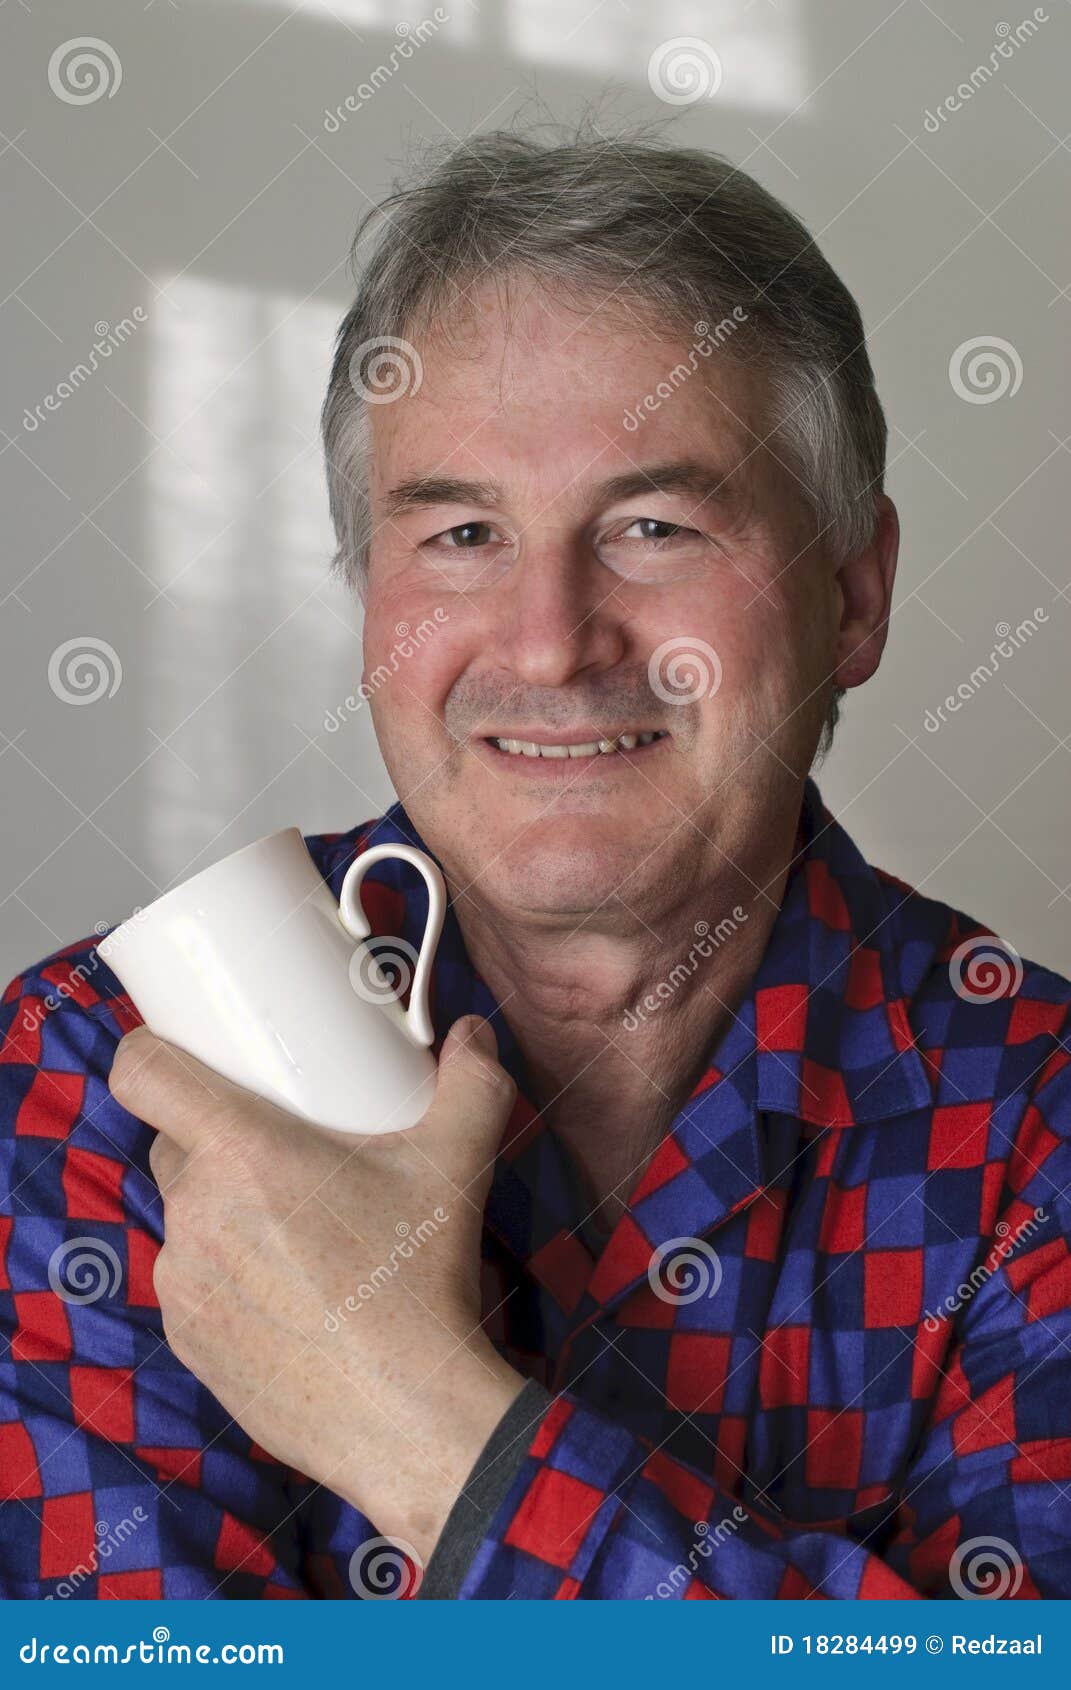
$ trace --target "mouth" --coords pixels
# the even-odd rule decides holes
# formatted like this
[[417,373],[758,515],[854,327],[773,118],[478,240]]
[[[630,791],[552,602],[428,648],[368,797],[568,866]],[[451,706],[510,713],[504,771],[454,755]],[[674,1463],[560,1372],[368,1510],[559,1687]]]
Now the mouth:
[[608,736],[587,730],[560,740],[551,740],[542,729],[535,734],[513,736],[501,735],[485,736],[482,742],[495,756],[495,760],[511,759],[521,771],[542,772],[547,764],[557,765],[556,772],[578,772],[581,767],[609,766],[614,761],[649,754],[653,748],[669,738],[667,731],[636,728]]

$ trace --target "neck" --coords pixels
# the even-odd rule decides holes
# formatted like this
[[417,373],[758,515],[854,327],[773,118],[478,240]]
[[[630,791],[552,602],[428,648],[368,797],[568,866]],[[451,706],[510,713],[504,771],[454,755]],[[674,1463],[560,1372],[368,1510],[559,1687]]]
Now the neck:
[[767,829],[755,859],[740,870],[726,860],[698,892],[692,884],[676,902],[661,894],[656,908],[607,904],[585,920],[490,907],[468,895],[456,908],[469,956],[494,995],[521,1049],[530,1081],[530,1101],[568,1147],[604,1220],[611,1219],[701,1076],[712,1049],[748,992],[778,914],[795,845],[794,817],[779,835]]

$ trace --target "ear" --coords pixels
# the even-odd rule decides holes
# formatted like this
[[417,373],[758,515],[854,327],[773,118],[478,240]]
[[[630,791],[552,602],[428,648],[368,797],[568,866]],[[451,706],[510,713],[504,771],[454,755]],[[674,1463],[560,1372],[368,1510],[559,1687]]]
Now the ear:
[[858,686],[870,678],[878,667],[887,637],[889,616],[899,548],[899,523],[895,506],[885,494],[877,494],[875,501],[877,522],[874,538],[869,547],[841,565],[835,577],[841,600],[841,614],[836,651],[835,683],[846,688]]

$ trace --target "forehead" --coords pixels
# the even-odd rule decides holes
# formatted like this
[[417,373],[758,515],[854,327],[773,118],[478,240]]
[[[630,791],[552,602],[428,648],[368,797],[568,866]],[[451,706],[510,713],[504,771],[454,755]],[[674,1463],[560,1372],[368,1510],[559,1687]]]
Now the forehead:
[[661,323],[641,302],[595,294],[567,299],[545,284],[526,282],[507,290],[487,284],[470,291],[462,309],[414,336],[421,376],[396,402],[371,406],[373,489],[421,474],[487,475],[492,461],[496,477],[515,475],[575,483],[588,477],[599,480],[645,461],[709,454],[752,478],[761,466],[765,388],[755,369],[728,359],[710,337]]

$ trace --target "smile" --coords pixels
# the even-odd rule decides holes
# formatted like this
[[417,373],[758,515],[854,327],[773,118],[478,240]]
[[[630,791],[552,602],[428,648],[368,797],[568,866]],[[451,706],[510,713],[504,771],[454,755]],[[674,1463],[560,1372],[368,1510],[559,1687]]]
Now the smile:
[[511,756],[550,759],[573,759],[606,755],[617,752],[628,752],[650,745],[667,737],[664,731],[625,732],[610,738],[603,738],[575,743],[546,743],[529,740],[490,736],[486,742],[497,750]]

